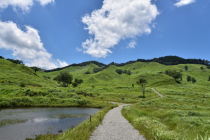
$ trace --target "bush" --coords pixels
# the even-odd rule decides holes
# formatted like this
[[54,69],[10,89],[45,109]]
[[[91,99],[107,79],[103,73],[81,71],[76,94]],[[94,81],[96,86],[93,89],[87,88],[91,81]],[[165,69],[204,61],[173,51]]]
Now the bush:
[[122,74],[123,72],[123,70],[121,69],[117,69],[115,70],[118,74]]
[[102,70],[102,68],[95,68],[94,67],[93,72],[96,73]]
[[13,107],[17,107],[21,100],[21,98],[14,98],[11,100],[11,104]]
[[80,90],[81,91],[77,91],[76,94],[78,95],[82,95],[86,96],[88,94],[84,91]]
[[66,98],[72,98],[74,95],[75,94],[69,93],[66,95]]
[[78,106],[83,106],[89,103],[89,101],[84,99],[79,99],[81,100],[77,100],[77,103],[80,105]]
[[86,71],[85,74],[91,74],[91,72],[90,71]]
[[9,101],[4,101],[0,103],[0,107],[4,108],[7,107],[11,107],[11,105]]
[[27,86],[26,85],[26,83],[24,82],[20,82],[20,86],[23,87]]
[[139,98],[147,98],[145,96],[141,95],[139,96],[137,97]]

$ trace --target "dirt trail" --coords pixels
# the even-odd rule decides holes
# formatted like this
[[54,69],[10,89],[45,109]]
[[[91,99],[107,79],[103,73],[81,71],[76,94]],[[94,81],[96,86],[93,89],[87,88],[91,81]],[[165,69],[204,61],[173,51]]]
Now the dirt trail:
[[160,98],[165,97],[163,95],[158,92],[153,88],[151,88],[153,91],[157,93],[160,97]]
[[122,107],[126,105],[120,105],[120,106],[111,110],[106,114],[104,119],[102,123],[102,125],[99,125],[90,137],[90,140],[147,140],[142,136],[140,135],[138,130],[134,129],[132,125],[122,116],[121,111]]

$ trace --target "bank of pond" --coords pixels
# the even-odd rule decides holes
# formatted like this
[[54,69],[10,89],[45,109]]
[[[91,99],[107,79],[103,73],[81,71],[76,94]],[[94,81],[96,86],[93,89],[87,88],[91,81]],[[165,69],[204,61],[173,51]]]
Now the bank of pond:
[[8,109],[1,109],[0,112],[0,135],[2,140],[24,140],[28,138],[35,138],[37,135],[42,134],[57,134],[66,131],[66,130],[76,126],[80,123],[87,119],[92,115],[99,111],[101,109],[91,108],[79,108],[73,107],[75,108],[30,108]]

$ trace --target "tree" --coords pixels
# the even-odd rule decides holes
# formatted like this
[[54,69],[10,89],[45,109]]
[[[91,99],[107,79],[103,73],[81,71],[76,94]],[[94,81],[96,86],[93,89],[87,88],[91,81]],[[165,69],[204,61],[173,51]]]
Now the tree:
[[76,77],[75,82],[76,83],[79,85],[79,89],[80,88],[80,84],[84,82],[83,81],[82,79],[77,79]]
[[173,72],[172,77],[173,75],[173,77],[177,82],[177,79],[181,78],[180,77],[180,73],[178,72]]
[[192,79],[193,85],[196,81],[196,80],[193,76]]
[[190,82],[192,81],[191,76],[188,75],[187,77],[187,81]]
[[123,70],[121,69],[116,69],[116,71],[118,74],[122,74],[123,72]]
[[188,70],[188,66],[186,64],[185,66],[185,70],[187,71]]
[[145,97],[145,85],[147,82],[144,78],[140,78],[136,83],[142,87],[143,96]]
[[184,75],[180,73],[180,81],[182,81],[182,76]]
[[127,72],[128,75],[131,75],[131,71],[129,69]]
[[41,69],[37,67],[32,67],[32,68],[35,72],[36,75],[36,72],[40,70]]
[[4,57],[0,56],[0,59],[4,59]]
[[123,70],[123,74],[127,74],[127,70]]
[[132,84],[133,89],[134,88],[134,84]]
[[202,67],[199,68],[202,70],[204,70],[204,68]]
[[208,80],[209,82],[210,80],[210,75]]
[[94,67],[93,72],[96,73],[102,70],[102,68],[95,68]]
[[68,72],[62,72],[61,74],[60,72],[60,75],[59,75],[53,79],[59,81],[57,82],[62,82],[63,83],[63,87],[68,87],[68,85],[72,83],[73,78],[72,74],[71,76]]
[[73,81],[72,85],[74,88],[78,86],[78,83],[74,82]]

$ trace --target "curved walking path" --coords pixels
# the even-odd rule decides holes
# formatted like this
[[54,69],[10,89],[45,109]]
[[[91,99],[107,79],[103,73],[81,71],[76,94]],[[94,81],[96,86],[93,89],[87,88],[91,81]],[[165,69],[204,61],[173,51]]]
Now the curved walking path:
[[105,116],[103,122],[102,120],[102,125],[99,125],[90,137],[90,140],[147,140],[142,136],[140,135],[138,130],[134,129],[132,125],[121,115],[121,110],[124,105],[121,105],[109,111]]
[[[151,88],[153,91],[157,93],[160,97],[160,98],[165,97],[163,95],[158,92],[153,88]],[[157,99],[157,98],[156,97],[156,99]]]
[[[121,110],[124,105],[119,105],[118,107],[111,110],[106,114],[102,122],[102,125],[99,125],[90,137],[90,140],[147,140],[142,136],[140,135],[138,130],[134,129],[132,125],[122,116],[121,111]],[[158,97],[160,98],[165,97],[162,95],[153,88],[152,89],[153,91],[157,93],[160,97]],[[159,99],[157,98],[155,98],[151,100]],[[151,101],[150,99],[149,101]]]

